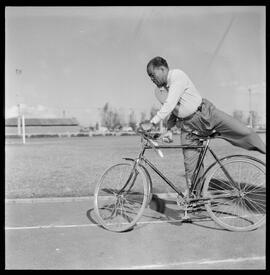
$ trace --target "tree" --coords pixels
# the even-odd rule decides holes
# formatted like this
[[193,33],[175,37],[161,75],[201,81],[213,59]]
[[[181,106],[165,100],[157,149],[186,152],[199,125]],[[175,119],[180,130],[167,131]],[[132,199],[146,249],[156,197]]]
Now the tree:
[[112,110],[114,111],[111,111],[112,120],[111,122],[111,126],[110,128],[114,130],[114,129],[119,128],[117,129],[122,128],[120,115],[116,110]]
[[107,127],[108,129],[109,124],[110,126],[109,115],[109,103],[106,103],[102,109],[101,112],[101,125]]
[[233,117],[239,121],[245,124],[249,123],[248,122],[247,119],[244,115],[243,111],[241,110],[234,110],[233,113]]
[[146,113],[145,112],[141,112],[141,114],[140,123],[146,120]]
[[129,115],[129,120],[128,125],[134,130],[135,130],[137,126],[137,122],[134,110],[133,109]]
[[113,130],[116,128],[120,128],[122,127],[122,123],[121,115],[116,111],[118,110],[113,110],[109,105],[109,103],[106,103],[102,109],[101,114],[101,124],[111,130]]
[[[250,111],[251,118],[252,120],[252,125],[250,126],[254,127],[258,125],[259,125],[260,121],[260,117],[258,113],[259,112],[254,111]],[[250,125],[250,115],[248,119],[249,123]]]

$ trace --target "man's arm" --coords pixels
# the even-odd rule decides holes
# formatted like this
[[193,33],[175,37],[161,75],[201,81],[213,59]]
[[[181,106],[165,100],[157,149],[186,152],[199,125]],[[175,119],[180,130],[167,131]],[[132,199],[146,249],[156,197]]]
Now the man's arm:
[[184,72],[180,71],[181,70],[176,70],[172,76],[167,99],[166,100],[161,108],[153,118],[152,117],[151,123],[156,124],[161,120],[162,120],[171,113],[177,104],[186,87],[186,78]]
[[[169,118],[168,117],[166,128],[167,128],[167,132],[169,132],[170,131],[171,133],[171,129],[176,125],[177,118],[172,112]],[[154,123],[150,121],[151,122],[146,122],[149,123],[153,126],[151,127],[155,127],[157,125],[155,124]],[[150,127],[149,125],[148,127]]]
[[177,118],[172,112],[167,122],[167,130],[170,131],[176,124]]
[[173,134],[171,130],[176,124],[177,118],[172,112],[167,122],[167,130],[165,134],[164,133],[162,139],[163,141],[168,143],[173,142]]

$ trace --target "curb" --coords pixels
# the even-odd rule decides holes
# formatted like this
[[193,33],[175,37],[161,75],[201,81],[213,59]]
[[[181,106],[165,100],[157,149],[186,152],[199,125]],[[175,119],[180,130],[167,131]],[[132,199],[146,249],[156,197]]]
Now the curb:
[[[65,197],[45,198],[33,198],[13,199],[5,199],[5,204],[22,204],[41,203],[50,203],[69,202],[77,202],[84,201],[93,200],[93,195],[89,196],[77,197]],[[161,199],[174,199],[177,197],[177,193],[153,193],[153,195],[154,195]]]

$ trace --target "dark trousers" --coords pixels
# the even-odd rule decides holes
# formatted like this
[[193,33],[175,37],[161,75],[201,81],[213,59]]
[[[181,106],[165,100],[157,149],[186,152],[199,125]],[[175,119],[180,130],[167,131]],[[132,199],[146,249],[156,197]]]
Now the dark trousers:
[[[199,145],[200,141],[192,139],[188,133],[195,130],[201,135],[206,135],[215,129],[216,131],[220,133],[220,137],[226,140],[232,144],[248,150],[256,150],[266,155],[266,146],[256,132],[226,113],[216,108],[211,102],[206,99],[203,99],[201,109],[194,114],[190,119],[182,121],[176,121],[176,126],[181,128],[181,144],[195,145]],[[190,184],[196,165],[200,151],[200,149],[183,149],[186,178]],[[199,174],[201,176],[203,172],[203,166]]]

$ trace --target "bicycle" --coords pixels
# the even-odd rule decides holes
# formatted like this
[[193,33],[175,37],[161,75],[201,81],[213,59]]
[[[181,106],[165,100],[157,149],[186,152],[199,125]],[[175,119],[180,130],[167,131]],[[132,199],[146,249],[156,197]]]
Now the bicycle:
[[[194,132],[190,133],[193,138],[197,138],[201,141],[200,145],[195,146],[183,145],[163,145],[157,144],[161,134],[148,132],[141,129],[137,131],[141,138],[142,148],[137,158],[124,158],[126,162],[116,164],[107,169],[101,177],[95,189],[94,196],[94,209],[99,225],[108,230],[118,232],[122,232],[132,229],[136,224],[143,214],[145,208],[150,204],[152,197],[152,181],[149,173],[147,167],[152,169],[156,173],[177,193],[176,201],[179,207],[185,210],[184,220],[189,219],[188,212],[195,211],[199,207],[204,207],[212,219],[220,226],[225,229],[232,231],[248,231],[256,229],[265,223],[266,209],[265,166],[264,162],[251,156],[245,155],[230,155],[219,159],[209,145],[213,138],[217,138],[219,134],[213,131],[206,136],[202,136]],[[200,153],[187,197],[155,166],[143,155],[148,148],[154,150],[160,157],[164,157],[161,149],[176,149],[179,148],[200,149]],[[204,159],[207,152],[211,153],[215,160],[204,172],[203,177],[198,177]]]

